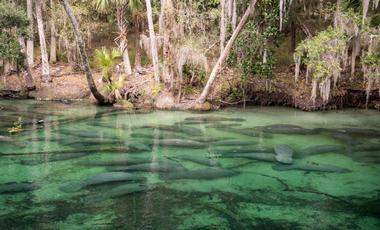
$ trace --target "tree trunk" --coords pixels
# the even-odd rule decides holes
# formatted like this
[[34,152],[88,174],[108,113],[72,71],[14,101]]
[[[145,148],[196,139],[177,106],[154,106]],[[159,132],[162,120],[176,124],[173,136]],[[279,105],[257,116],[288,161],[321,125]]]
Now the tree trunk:
[[92,75],[84,45],[84,43],[81,36],[79,26],[77,21],[68,2],[68,0],[60,0],[63,4],[67,15],[72,25],[74,32],[77,45],[79,49],[80,55],[88,84],[91,92],[96,99],[98,103],[103,105],[108,104],[112,104],[112,102],[107,101],[100,93],[97,89],[94,81]]
[[50,63],[53,64],[57,62],[56,47],[57,47],[56,34],[56,30],[54,20],[52,16],[55,12],[54,11],[54,5],[53,0],[50,0],[51,15],[50,26],[51,39],[50,40]]
[[125,11],[126,5],[121,3],[119,5],[119,2],[116,6],[117,19],[117,23],[119,30],[119,35],[115,40],[118,45],[119,49],[122,54],[123,58],[123,62],[124,72],[129,75],[132,74],[132,70],[130,61],[129,56],[128,50],[127,31],[127,22],[125,18]]
[[290,24],[290,52],[293,53],[295,51],[296,47],[296,30],[297,28],[294,21],[293,20]]
[[41,76],[42,74],[42,79],[46,82],[51,82],[52,80],[50,75],[48,57],[46,45],[46,41],[45,37],[43,21],[42,12],[42,5],[41,0],[36,0],[35,3],[36,15],[38,31],[40,43],[41,57],[42,67]]
[[[123,53],[123,58],[124,70],[127,75],[131,75],[132,74],[132,70],[130,61],[129,56],[127,45],[128,44],[125,44],[125,47]],[[126,43],[128,42],[124,42]]]
[[33,66],[34,62],[34,52],[33,33],[33,5],[32,0],[27,0],[27,15],[30,22],[29,29],[32,34],[27,38],[27,46],[26,51],[27,59],[29,67]]
[[135,64],[134,62],[135,69],[140,69],[141,67],[141,48],[139,42],[140,41],[136,41],[135,48]]
[[156,83],[160,83],[160,79],[158,61],[157,41],[156,40],[154,29],[152,14],[151,0],[145,0],[146,2],[147,13],[149,32],[149,37],[150,41],[151,53],[153,64],[154,72],[154,76]]
[[225,1],[227,0],[221,0],[220,3],[221,10],[220,17],[220,55],[222,55],[224,49],[225,37],[226,30],[225,15]]
[[32,75],[27,57],[26,53],[26,49],[25,45],[24,38],[20,37],[18,40],[21,48],[21,52],[23,56],[23,67],[25,68],[26,72],[24,76],[25,76],[25,81],[27,90],[30,91],[34,90],[36,89],[35,84],[34,84]]
[[245,13],[241,19],[237,27],[233,33],[222,53],[219,58],[212,71],[204,89],[203,90],[200,97],[197,99],[197,103],[201,103],[200,104],[204,103],[210,91],[211,87],[217,76],[219,72],[219,71],[228,55],[231,49],[234,42],[246,23],[250,15],[253,14],[257,0],[251,0],[250,4],[247,9]]

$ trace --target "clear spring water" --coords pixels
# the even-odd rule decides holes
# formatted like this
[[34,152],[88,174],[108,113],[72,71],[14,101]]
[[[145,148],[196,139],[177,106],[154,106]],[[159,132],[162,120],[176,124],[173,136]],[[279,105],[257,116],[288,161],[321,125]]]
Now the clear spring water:
[[[196,113],[173,111],[154,111],[126,112],[77,103],[69,105],[60,103],[27,101],[4,101],[0,102],[0,136],[10,136],[6,131],[18,118],[22,116],[25,131],[11,135],[11,139],[0,141],[0,229],[380,229],[380,117],[377,111],[354,110],[306,113],[287,108],[232,108],[210,113]],[[118,166],[131,167],[128,175],[139,179],[135,181],[118,181],[110,182],[107,178],[95,185],[89,182],[89,178],[103,173],[116,171]],[[285,143],[295,151],[293,156],[283,155],[291,164],[284,165],[275,158],[274,147]],[[302,155],[303,149],[314,145],[326,145],[343,148],[320,153]],[[239,150],[251,149],[271,158],[265,161],[249,159]],[[330,172],[325,167],[318,171],[302,170],[275,170],[305,165],[334,167]],[[149,167],[135,171],[132,166],[150,162]],[[219,169],[226,175],[212,174],[212,169]],[[242,131],[254,131],[252,135],[243,135]],[[172,139],[189,140],[193,141],[181,143]],[[215,117],[228,118],[217,122]],[[192,117],[206,117],[201,121]],[[15,190],[9,189],[10,185],[15,185]],[[242,157],[231,157],[240,153]]]

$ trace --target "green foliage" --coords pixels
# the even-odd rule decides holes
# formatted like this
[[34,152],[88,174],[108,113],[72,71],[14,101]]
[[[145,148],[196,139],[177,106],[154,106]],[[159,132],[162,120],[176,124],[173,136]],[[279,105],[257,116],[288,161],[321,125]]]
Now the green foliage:
[[326,30],[321,32],[314,37],[305,40],[300,43],[297,48],[295,54],[295,58],[301,58],[302,62],[311,70],[314,78],[318,79],[332,76],[333,72],[337,70],[340,70],[341,56],[344,51],[346,47],[346,37],[342,30],[336,29],[330,27]]
[[157,97],[161,91],[162,91],[163,87],[161,84],[157,84],[153,83],[153,85],[151,87],[151,92],[153,97]]
[[[273,69],[276,62],[273,54],[276,47],[277,47],[280,34],[279,27],[279,16],[278,1],[272,0],[265,0],[257,3],[257,12],[255,17],[255,21],[252,20],[248,22],[236,41],[232,50],[227,60],[228,64],[237,68],[243,74],[243,78],[255,76],[270,79],[274,77]],[[267,53],[266,62],[263,59],[265,49]]]
[[20,46],[17,40],[17,38],[14,34],[4,31],[0,31],[0,59],[20,59],[22,56],[20,50]]
[[13,127],[9,128],[8,127],[8,132],[12,134],[22,132],[23,130],[23,121],[22,117],[19,117],[17,121],[15,122],[14,123]]
[[111,50],[107,50],[107,49],[103,47],[102,49],[96,49],[95,52],[95,59],[101,70],[104,78],[105,78],[109,81],[112,77],[112,73],[117,63],[117,61],[121,58],[121,54],[115,47]]
[[125,78],[121,76],[120,76],[118,80],[119,81],[112,82],[108,82],[105,86],[105,90],[110,94],[115,95],[115,98],[119,100],[120,99],[122,98],[120,92],[120,90],[124,85]]
[[26,35],[27,33],[27,28],[29,24],[29,21],[26,14],[22,8],[13,4],[11,4],[5,1],[0,1],[0,28],[5,29],[17,28],[17,32],[21,35]]
[[0,59],[15,59],[17,60],[22,58],[18,41],[18,36],[24,36],[28,34],[27,30],[29,23],[29,21],[25,13],[21,7],[9,3],[5,1],[0,1]]

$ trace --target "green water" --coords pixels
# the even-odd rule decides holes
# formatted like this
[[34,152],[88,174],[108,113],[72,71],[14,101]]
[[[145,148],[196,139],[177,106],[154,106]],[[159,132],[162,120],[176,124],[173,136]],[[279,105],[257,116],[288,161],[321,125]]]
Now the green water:
[[[173,111],[145,111],[127,112],[78,103],[67,105],[62,103],[27,101],[2,101],[0,103],[0,135],[9,136],[7,130],[18,118],[22,116],[25,131],[11,136],[12,141],[0,141],[0,229],[380,229],[380,117],[377,111],[354,110],[306,113],[286,108],[263,108],[253,107],[245,109],[232,108],[210,113],[196,113]],[[137,160],[168,167],[169,172],[148,171],[127,171],[132,175],[145,179],[137,181],[128,181],[90,185],[74,192],[69,192],[64,189],[101,173],[116,170],[106,163],[132,167]],[[268,150],[264,154],[275,155],[273,148],[280,144],[288,144],[295,152],[290,165],[285,165],[277,160],[264,161],[232,156],[235,149],[264,148]],[[170,176],[188,175],[199,169],[206,173],[211,169],[225,170],[233,174],[214,178],[201,178],[204,174],[185,179],[170,180]],[[279,171],[276,167],[313,165],[322,166],[327,164],[345,172],[335,172],[291,170]],[[342,149],[314,155],[299,155],[302,149],[316,145],[339,145]],[[284,126],[279,126],[281,130],[267,131],[273,124],[300,125],[306,133],[284,133]],[[1,193],[1,188],[11,182],[31,184],[32,189]],[[142,186],[140,190],[116,196],[115,188],[127,184]],[[216,143],[228,140],[238,140],[249,145],[222,146]],[[185,147],[175,146],[166,139],[193,140]],[[202,159],[207,165],[184,159],[184,156]],[[252,136],[242,134],[242,130],[255,130]],[[205,117],[211,120],[199,122],[192,117]],[[221,124],[233,124],[232,128],[221,127]],[[182,167],[180,171],[170,171],[173,167]],[[216,117],[223,117],[225,121],[214,121]]]

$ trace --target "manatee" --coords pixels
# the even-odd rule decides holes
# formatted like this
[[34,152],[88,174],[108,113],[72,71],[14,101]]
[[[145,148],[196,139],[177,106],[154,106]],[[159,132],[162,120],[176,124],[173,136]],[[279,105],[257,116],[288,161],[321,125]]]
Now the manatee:
[[344,146],[340,145],[314,145],[316,146],[311,146],[303,149],[299,151],[300,152],[296,155],[300,157],[305,156],[315,155],[320,154],[334,152],[340,152],[344,150],[345,148]]
[[10,194],[15,193],[28,192],[39,189],[39,186],[31,182],[7,182],[9,183],[0,184],[0,194]]
[[[117,159],[119,158],[114,158],[114,159],[94,160],[93,159],[80,161],[79,164],[87,166],[127,166],[143,164],[151,163],[153,159],[133,158],[126,158]],[[172,163],[174,162],[172,161],[167,160],[161,159],[163,160],[154,161],[161,164]]]
[[228,148],[221,148],[219,147],[210,149],[210,152],[213,153],[218,154],[222,154],[241,153],[261,152],[270,153],[274,153],[274,149],[273,148],[260,146],[254,145],[256,146],[228,146]]
[[16,146],[21,147],[25,147],[25,143],[22,143],[15,140],[13,138],[8,136],[4,136],[0,135],[0,144],[1,142],[8,143],[9,143]]
[[162,174],[160,175],[162,179],[170,180],[183,179],[189,179],[204,180],[202,179],[209,180],[218,178],[229,177],[234,176],[238,174],[238,172],[230,170],[214,167],[210,167],[212,168],[207,168],[189,171],[178,172],[174,173],[170,173]]
[[357,162],[369,164],[369,163],[378,164],[380,163],[380,157],[378,156],[365,155],[363,156],[353,155],[355,156],[351,156],[352,160]]
[[346,133],[353,135],[363,136],[372,137],[379,137],[380,135],[380,129],[376,129],[358,128],[339,128],[341,129],[336,129],[332,130],[335,132]]
[[323,164],[311,163],[308,163],[304,164],[284,165],[276,165],[272,166],[273,169],[277,171],[284,171],[293,170],[311,172],[319,172],[338,173],[344,173],[351,172],[351,170],[339,167],[333,165]]
[[235,139],[231,139],[227,140],[223,140],[217,141],[212,143],[212,145],[217,146],[244,146],[257,144],[257,142],[255,141],[246,141]]
[[6,136],[1,136],[0,134],[0,142],[12,142],[15,140],[13,138]]
[[357,151],[380,151],[380,144],[374,144],[370,143],[372,144],[363,144],[351,147],[349,150],[352,152]]
[[77,158],[83,157],[89,155],[89,153],[81,152],[77,153],[73,153],[59,154],[39,155],[35,157],[32,159],[26,159],[20,160],[20,164],[27,165],[36,165],[50,162],[61,161]]
[[185,118],[185,121],[205,121],[212,122],[210,121],[217,122],[229,121],[236,122],[241,122],[245,121],[245,119],[239,118],[230,118],[215,116],[200,116],[196,117],[189,117]]
[[153,172],[173,172],[186,171],[186,168],[185,168],[181,165],[177,163],[160,163],[154,162],[152,163],[148,163],[140,164],[129,166],[122,166],[108,167],[107,170],[110,171],[134,171]]
[[238,134],[252,137],[256,137],[271,138],[272,136],[272,135],[268,133],[264,133],[256,130],[252,128],[246,128],[242,129],[221,127],[215,129],[226,132],[234,133]]
[[90,140],[86,139],[86,140],[79,139],[76,140],[71,140],[67,141],[67,140],[60,141],[60,144],[64,146],[69,146],[74,147],[79,146],[77,147],[86,146],[91,146],[108,145],[124,145],[124,143],[122,141],[118,140],[96,140],[98,139]]
[[306,129],[300,126],[295,125],[283,124],[273,124],[275,125],[271,125],[259,127],[258,128],[264,132],[268,133],[281,134],[302,134],[300,135],[307,134],[314,134],[315,132],[314,130],[310,129]]
[[177,156],[173,157],[173,158],[186,161],[190,161],[199,164],[209,166],[214,166],[218,165],[218,162],[214,162],[214,161],[210,159],[205,157],[195,156],[183,155],[179,155],[181,156]]
[[222,123],[218,124],[213,124],[205,126],[208,128],[232,128],[238,126],[242,126],[242,124],[240,123]]
[[224,158],[242,158],[254,160],[272,162],[276,162],[276,155],[271,153],[235,153],[231,154],[224,154],[219,157]]
[[348,145],[357,145],[362,143],[351,136],[351,135],[343,133],[332,133],[328,135],[330,135],[330,136],[339,141],[343,142]]
[[124,184],[126,185],[121,185],[114,188],[109,191],[106,196],[107,197],[113,198],[123,196],[129,194],[141,192],[145,191],[149,189],[146,185],[140,184]]
[[191,140],[181,139],[163,139],[159,141],[159,144],[162,146],[173,147],[177,147],[194,148],[202,148],[207,146],[207,144]]
[[215,137],[205,136],[191,136],[193,137],[189,137],[188,139],[194,141],[206,143],[215,142],[220,141],[226,139],[224,138]]
[[84,180],[77,183],[73,183],[62,187],[59,189],[64,192],[76,192],[83,189],[87,187],[98,185],[111,183],[125,181],[144,181],[145,179],[144,177],[135,175],[130,173],[122,172],[104,172],[106,173],[101,173],[99,174]]
[[279,162],[285,164],[291,164],[293,160],[292,158],[294,154],[294,150],[288,145],[284,144],[278,144],[274,146],[274,150],[276,154],[275,159]]
[[75,129],[60,129],[56,131],[60,134],[69,135],[81,138],[99,138],[101,137],[100,133],[88,131],[82,131]]
[[132,128],[135,129],[158,129],[164,131],[168,131],[180,133],[184,133],[194,135],[198,135],[203,132],[199,129],[192,127],[177,125],[163,125],[154,124],[150,125],[145,125]]

